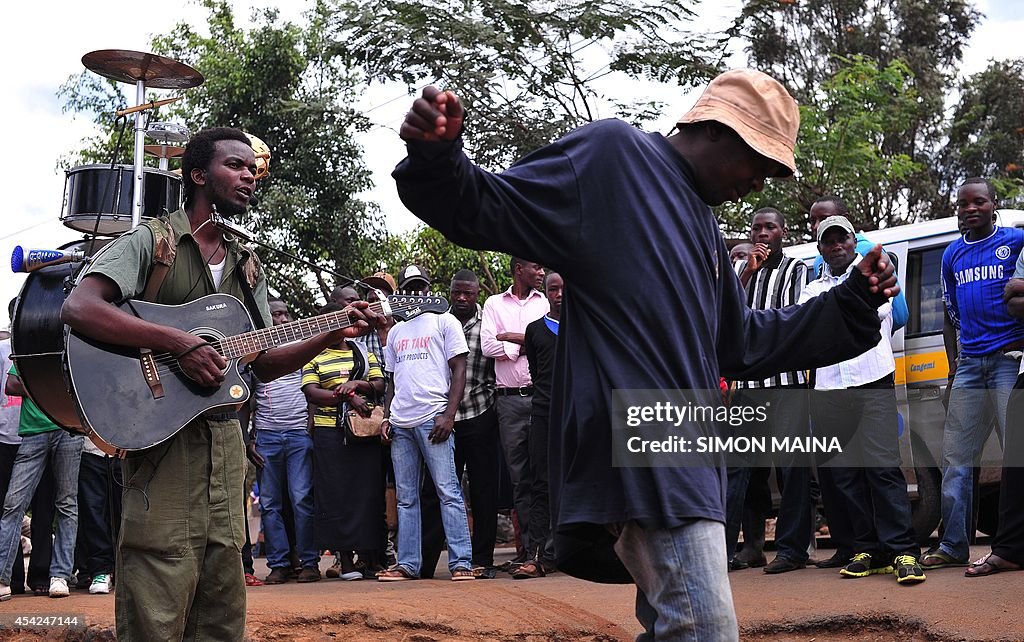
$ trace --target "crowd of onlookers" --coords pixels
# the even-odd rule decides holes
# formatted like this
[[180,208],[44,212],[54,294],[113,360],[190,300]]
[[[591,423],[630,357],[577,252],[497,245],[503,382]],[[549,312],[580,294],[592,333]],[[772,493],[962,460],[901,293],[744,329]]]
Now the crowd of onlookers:
[[[745,434],[769,434],[781,437],[821,436],[838,438],[843,453],[817,457],[815,472],[797,456],[735,460],[728,470],[727,509],[727,544],[731,571],[761,565],[769,575],[805,568],[813,542],[815,508],[820,497],[836,554],[815,562],[818,567],[839,569],[844,578],[893,573],[900,584],[920,583],[929,569],[964,567],[968,578],[1021,568],[1024,558],[1020,540],[1024,535],[1015,507],[1016,435],[1008,426],[1015,414],[1009,407],[1021,368],[1024,328],[1020,296],[1024,291],[1024,230],[997,226],[995,189],[986,179],[972,178],[959,187],[957,205],[961,238],[948,245],[942,260],[942,284],[946,312],[949,370],[942,458],[941,510],[943,527],[939,542],[922,554],[912,524],[906,482],[900,468],[898,436],[900,429],[894,386],[895,362],[889,336],[908,321],[908,305],[902,293],[877,309],[882,331],[877,346],[858,356],[811,372],[785,372],[763,381],[735,381],[730,403],[774,405],[768,422],[741,427]],[[852,228],[845,203],[837,197],[821,197],[810,207],[809,218],[820,255],[811,268],[782,254],[782,241],[788,231],[783,213],[767,207],[753,215],[749,244],[734,246],[735,268],[753,309],[780,308],[821,296],[845,280],[874,244]],[[991,553],[972,563],[969,558],[973,470],[992,424],[1005,448],[999,530]],[[769,564],[764,554],[764,523],[772,503],[767,479],[774,464],[781,493],[775,537],[778,553]],[[742,548],[737,541],[741,528],[745,536]]]
[[[393,581],[432,577],[445,542],[452,581],[496,577],[494,555],[503,473],[510,482],[518,557],[503,567],[517,578],[539,577],[552,570],[545,438],[553,354],[561,300],[561,279],[531,262],[512,259],[513,286],[479,304],[480,280],[470,269],[456,272],[449,287],[450,309],[410,316],[399,308],[387,326],[328,348],[299,371],[268,384],[255,382],[255,394],[242,420],[249,438],[248,453],[258,472],[263,541],[270,573],[260,582],[248,561],[247,584],[319,581],[319,557],[328,550],[335,558],[325,575],[347,580],[370,579]],[[428,295],[432,283],[425,268],[411,264],[394,277],[382,271],[361,280],[369,302],[381,295]],[[361,298],[356,286],[336,287],[320,314],[338,312]],[[270,307],[275,325],[293,321],[287,302],[272,297]]]

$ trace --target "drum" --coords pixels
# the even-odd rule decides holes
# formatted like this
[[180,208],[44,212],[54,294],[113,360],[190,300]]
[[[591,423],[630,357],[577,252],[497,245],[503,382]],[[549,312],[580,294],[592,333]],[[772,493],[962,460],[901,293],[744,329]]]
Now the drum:
[[[116,236],[129,230],[132,226],[133,190],[134,168],[129,165],[96,165],[79,166],[66,171],[65,200],[61,215],[62,223],[67,227],[81,232],[106,236]],[[152,218],[181,208],[182,190],[181,178],[173,173],[146,166],[144,170],[144,197],[142,217]]]
[[[20,377],[31,398],[54,423],[76,432],[85,433],[78,415],[75,402],[65,382],[63,358],[65,347],[65,327],[60,318],[61,308],[83,263],[75,262],[44,267],[29,273],[19,295],[12,321],[12,358],[17,366]],[[82,240],[65,245],[59,249],[81,249],[90,257],[111,241],[111,239]]]

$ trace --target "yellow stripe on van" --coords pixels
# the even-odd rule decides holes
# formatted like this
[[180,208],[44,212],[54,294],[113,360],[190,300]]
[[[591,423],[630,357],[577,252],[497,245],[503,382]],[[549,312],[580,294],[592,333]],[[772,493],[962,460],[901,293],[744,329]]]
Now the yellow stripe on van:
[[[897,358],[896,383],[915,383],[946,379],[948,375],[948,364],[944,350],[935,351]],[[902,375],[903,381],[899,381]]]

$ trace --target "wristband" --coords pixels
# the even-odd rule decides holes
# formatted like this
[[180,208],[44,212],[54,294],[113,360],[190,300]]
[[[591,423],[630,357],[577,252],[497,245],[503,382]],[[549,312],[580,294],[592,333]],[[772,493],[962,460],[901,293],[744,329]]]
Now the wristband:
[[201,347],[212,345],[207,342],[202,342],[187,349],[174,357],[177,361],[191,352]]

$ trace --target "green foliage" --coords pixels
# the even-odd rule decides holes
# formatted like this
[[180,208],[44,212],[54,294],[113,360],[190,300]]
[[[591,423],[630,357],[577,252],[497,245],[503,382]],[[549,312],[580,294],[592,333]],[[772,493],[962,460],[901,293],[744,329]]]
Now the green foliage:
[[[916,107],[912,119],[888,126],[881,141],[882,155],[894,158],[903,154],[919,168],[905,177],[897,192],[867,194],[870,201],[884,207],[898,206],[899,212],[869,213],[868,220],[897,222],[948,214],[948,198],[938,189],[947,170],[938,160],[945,136],[944,101],[952,86],[963,51],[981,15],[964,0],[747,0],[731,34],[747,38],[750,64],[779,78],[803,105],[817,105],[820,86],[846,66],[844,61],[858,55],[875,61],[880,71],[899,60],[910,71],[907,82],[916,95]],[[860,168],[852,165],[846,171],[859,172]]]
[[[108,163],[133,164],[134,134],[134,115],[114,120],[113,113],[129,106],[121,89],[126,85],[99,76],[87,70],[71,76],[58,90],[57,95],[61,101],[63,112],[81,112],[91,114],[93,123],[99,126],[100,130],[97,134],[86,138],[81,149],[70,152],[58,160],[58,167],[65,170],[78,165],[97,163]],[[151,91],[147,98],[152,100],[157,98]]]
[[[615,0],[573,0],[556,4],[527,0],[468,0],[456,5],[439,0],[405,1],[339,0],[331,28],[336,50],[343,58],[362,68],[369,81],[401,81],[412,89],[431,82],[456,91],[468,109],[471,120],[465,138],[476,162],[493,170],[501,169],[581,124],[597,119],[610,101],[598,88],[609,84],[608,74],[686,84],[702,82],[716,73],[723,43],[679,28],[692,17],[691,0],[661,0],[634,2]],[[615,113],[637,123],[657,113],[646,99],[624,100],[620,85],[613,97],[619,104]]]
[[960,100],[953,113],[948,142],[943,154],[945,166],[949,168],[944,185],[944,192],[951,195],[963,180],[972,176],[988,177],[996,184],[1002,207],[1021,207],[1024,203],[1024,58],[1006,61],[991,61],[987,69],[970,77],[963,82],[960,89]]
[[481,303],[485,297],[503,291],[511,285],[511,275],[509,271],[510,257],[497,252],[471,250],[455,245],[446,239],[435,229],[422,225],[413,230],[401,235],[391,237],[386,245],[380,248],[379,257],[382,262],[379,268],[394,275],[406,266],[412,264],[425,268],[432,278],[432,290],[447,295],[452,277],[461,269],[470,269],[479,277],[481,289]]
[[801,105],[801,124],[795,153],[798,171],[793,181],[771,181],[763,192],[753,195],[739,205],[723,206],[721,215],[729,230],[737,236],[747,233],[752,212],[761,207],[773,206],[785,213],[791,233],[797,240],[808,228],[805,216],[814,200],[823,195],[841,196],[850,207],[851,219],[859,229],[874,229],[900,222],[899,214],[904,184],[922,167],[906,154],[892,151],[884,145],[887,132],[907,127],[916,115],[917,95],[913,88],[909,69],[897,59],[880,70],[874,61],[862,56],[842,60],[836,74],[823,83],[811,102]]
[[[258,229],[258,239],[331,271],[356,277],[375,260],[377,245],[386,237],[379,208],[356,197],[371,186],[370,173],[362,161],[362,151],[352,136],[368,127],[368,121],[350,108],[356,91],[356,82],[328,51],[324,31],[328,18],[323,5],[317,5],[308,15],[308,28],[281,21],[276,10],[264,10],[254,13],[254,28],[238,28],[229,4],[222,0],[203,0],[209,15],[206,35],[184,23],[153,39],[153,51],[193,66],[204,74],[206,83],[185,93],[185,98],[168,109],[160,119],[186,123],[193,131],[210,126],[234,126],[262,138],[272,150],[270,177],[257,184],[260,201],[240,223]],[[298,314],[307,315],[334,289],[335,278],[264,249],[259,251],[268,269],[271,288],[280,292]],[[100,92],[87,73],[75,86],[64,91],[70,108],[78,110],[105,106],[113,99]],[[101,154],[111,135],[107,132],[87,142],[87,154]]]

